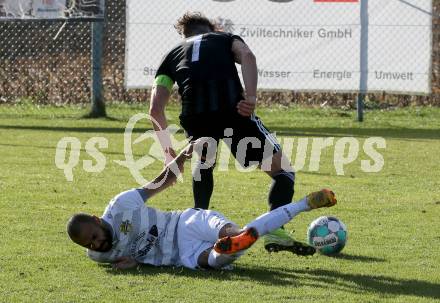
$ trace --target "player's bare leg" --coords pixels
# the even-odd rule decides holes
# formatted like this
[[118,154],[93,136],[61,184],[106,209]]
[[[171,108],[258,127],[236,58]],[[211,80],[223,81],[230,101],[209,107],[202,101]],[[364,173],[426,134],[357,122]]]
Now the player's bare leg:
[[[200,255],[198,259],[199,266],[205,268],[223,268],[232,263],[245,253],[247,249],[255,243],[259,237],[269,234],[290,221],[301,212],[308,211],[318,208],[335,206],[337,202],[334,192],[328,189],[323,189],[320,191],[311,193],[299,201],[290,203],[273,210],[262,215],[255,219],[242,229],[233,224],[227,224],[220,230],[218,239],[213,248],[209,248]],[[291,251],[300,249],[296,243],[292,247],[283,249]]]
[[[252,245],[256,241],[258,237],[254,238],[247,238],[247,230],[240,229],[237,225],[231,224],[225,224],[219,232],[219,239],[214,247],[206,250],[199,255],[198,262],[199,266],[203,268],[214,268],[218,269],[227,266],[232,263],[245,253],[246,249]],[[224,248],[231,247],[235,247],[234,252],[231,249],[224,251],[214,248],[219,243],[224,243],[220,246]]]

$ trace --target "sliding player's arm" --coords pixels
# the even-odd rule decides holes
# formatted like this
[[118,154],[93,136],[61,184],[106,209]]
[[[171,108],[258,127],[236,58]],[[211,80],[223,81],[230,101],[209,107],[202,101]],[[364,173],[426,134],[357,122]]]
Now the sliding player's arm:
[[197,142],[191,142],[187,147],[180,152],[178,156],[173,159],[154,180],[143,186],[143,189],[148,199],[169,187],[175,183],[179,175],[183,172],[184,164],[186,160],[191,158],[194,144]]
[[115,261],[112,264],[113,269],[118,269],[123,270],[132,268],[136,267],[139,263],[133,258],[128,256],[124,257],[121,257],[119,258]]
[[160,143],[165,156],[165,165],[169,164],[176,156],[175,152],[172,147],[171,138],[169,133],[167,129],[168,125],[165,114],[165,108],[169,100],[173,84],[173,81],[168,76],[164,75],[158,75],[155,80],[155,84],[152,91],[151,96],[150,104],[149,113],[153,120],[152,124]]
[[258,72],[257,68],[256,57],[247,45],[243,42],[235,38],[232,44],[232,52],[233,52],[235,61],[241,65],[242,74],[245,87],[246,99],[240,102],[237,107],[240,114],[244,116],[250,116],[254,112],[256,104],[256,94],[258,78]]

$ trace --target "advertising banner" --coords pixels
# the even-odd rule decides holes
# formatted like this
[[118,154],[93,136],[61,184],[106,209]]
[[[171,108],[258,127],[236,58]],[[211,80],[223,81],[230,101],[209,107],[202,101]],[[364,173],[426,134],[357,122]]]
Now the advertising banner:
[[188,0],[184,1],[166,0],[157,1],[127,0],[126,72],[125,79],[127,88],[145,88],[152,85],[157,67],[164,55],[182,39],[172,26],[186,11],[199,11],[218,23],[224,31],[240,35],[257,56],[260,89],[308,91],[384,91],[415,94],[426,94],[430,93],[432,34],[432,0],[426,0],[277,0],[222,0]]
[[103,18],[105,1],[103,0],[0,0],[0,21],[3,19],[48,19],[71,18]]

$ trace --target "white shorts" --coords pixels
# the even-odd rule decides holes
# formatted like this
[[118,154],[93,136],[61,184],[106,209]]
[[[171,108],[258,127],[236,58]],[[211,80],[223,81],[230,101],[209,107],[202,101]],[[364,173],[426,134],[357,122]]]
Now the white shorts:
[[234,223],[227,219],[221,214],[215,211],[196,209],[188,209],[181,213],[177,229],[179,256],[183,266],[193,269],[198,268],[198,258],[202,252],[212,247],[219,237],[219,232],[223,226],[229,223],[235,225]]

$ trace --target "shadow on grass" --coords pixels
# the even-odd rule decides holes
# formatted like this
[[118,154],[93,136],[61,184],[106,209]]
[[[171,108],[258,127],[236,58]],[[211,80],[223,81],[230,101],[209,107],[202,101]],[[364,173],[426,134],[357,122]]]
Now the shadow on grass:
[[[15,144],[8,144],[0,143],[0,146],[11,147],[15,147],[31,149],[45,149],[53,151],[57,149],[57,147],[55,146],[43,146],[35,145]],[[106,150],[100,150],[100,152],[106,155],[125,155],[124,152],[114,152]],[[145,154],[133,153],[133,156],[140,157],[145,156]],[[82,152],[86,152],[85,148],[81,148],[80,151]]]
[[382,258],[371,257],[367,256],[355,255],[350,255],[342,253],[340,253],[338,254],[329,256],[330,258],[346,260],[360,262],[385,262],[386,260]]
[[277,136],[289,136],[322,137],[344,137],[348,136],[361,137],[378,137],[402,139],[440,139],[440,129],[423,129],[401,128],[359,128],[315,127],[278,127],[274,126],[270,128],[271,132],[276,132]]
[[[299,127],[275,127],[271,127],[271,132],[275,132],[279,136],[319,137],[344,137],[348,136],[361,137],[379,137],[401,139],[440,139],[440,129],[422,129],[400,128],[355,128],[319,127],[315,128]],[[72,132],[95,133],[124,133],[126,127],[76,127],[34,126],[12,125],[0,125],[0,129],[22,130],[41,131]],[[135,133],[142,133],[153,128],[136,128],[132,131]],[[183,129],[179,129],[177,133],[183,133]]]
[[[316,288],[331,289],[358,294],[365,294],[366,292],[379,293],[385,295],[403,295],[424,297],[431,298],[439,298],[440,292],[440,284],[424,281],[412,279],[400,279],[388,276],[384,276],[367,274],[345,273],[337,271],[329,270],[312,269],[308,270],[293,270],[285,268],[256,266],[248,267],[237,265],[233,271],[216,271],[212,270],[200,271],[191,270],[184,268],[168,267],[140,266],[136,269],[127,271],[118,271],[112,270],[110,266],[102,265],[100,266],[110,274],[131,276],[136,275],[143,275],[148,276],[162,274],[166,273],[176,277],[181,276],[190,277],[196,279],[205,279],[225,281],[232,280],[255,281],[262,284],[277,286],[296,287],[311,287]],[[346,256],[349,260],[359,258],[359,256],[349,257]],[[365,256],[365,260],[370,259]]]
[[[125,131],[125,127],[62,127],[56,126],[58,127],[50,126],[32,126],[10,125],[0,125],[0,129],[20,130],[41,131],[67,132],[93,133],[119,133],[123,134]],[[131,132],[136,133],[143,133],[147,131],[152,130],[152,128],[136,128]]]
[[[303,174],[309,175],[324,176],[328,176],[335,177],[335,176],[329,173],[322,173],[318,171],[319,172],[313,171],[309,171],[305,170],[305,168],[300,169],[302,170],[295,170]],[[336,176],[339,177],[348,177],[350,176],[341,175]]]

